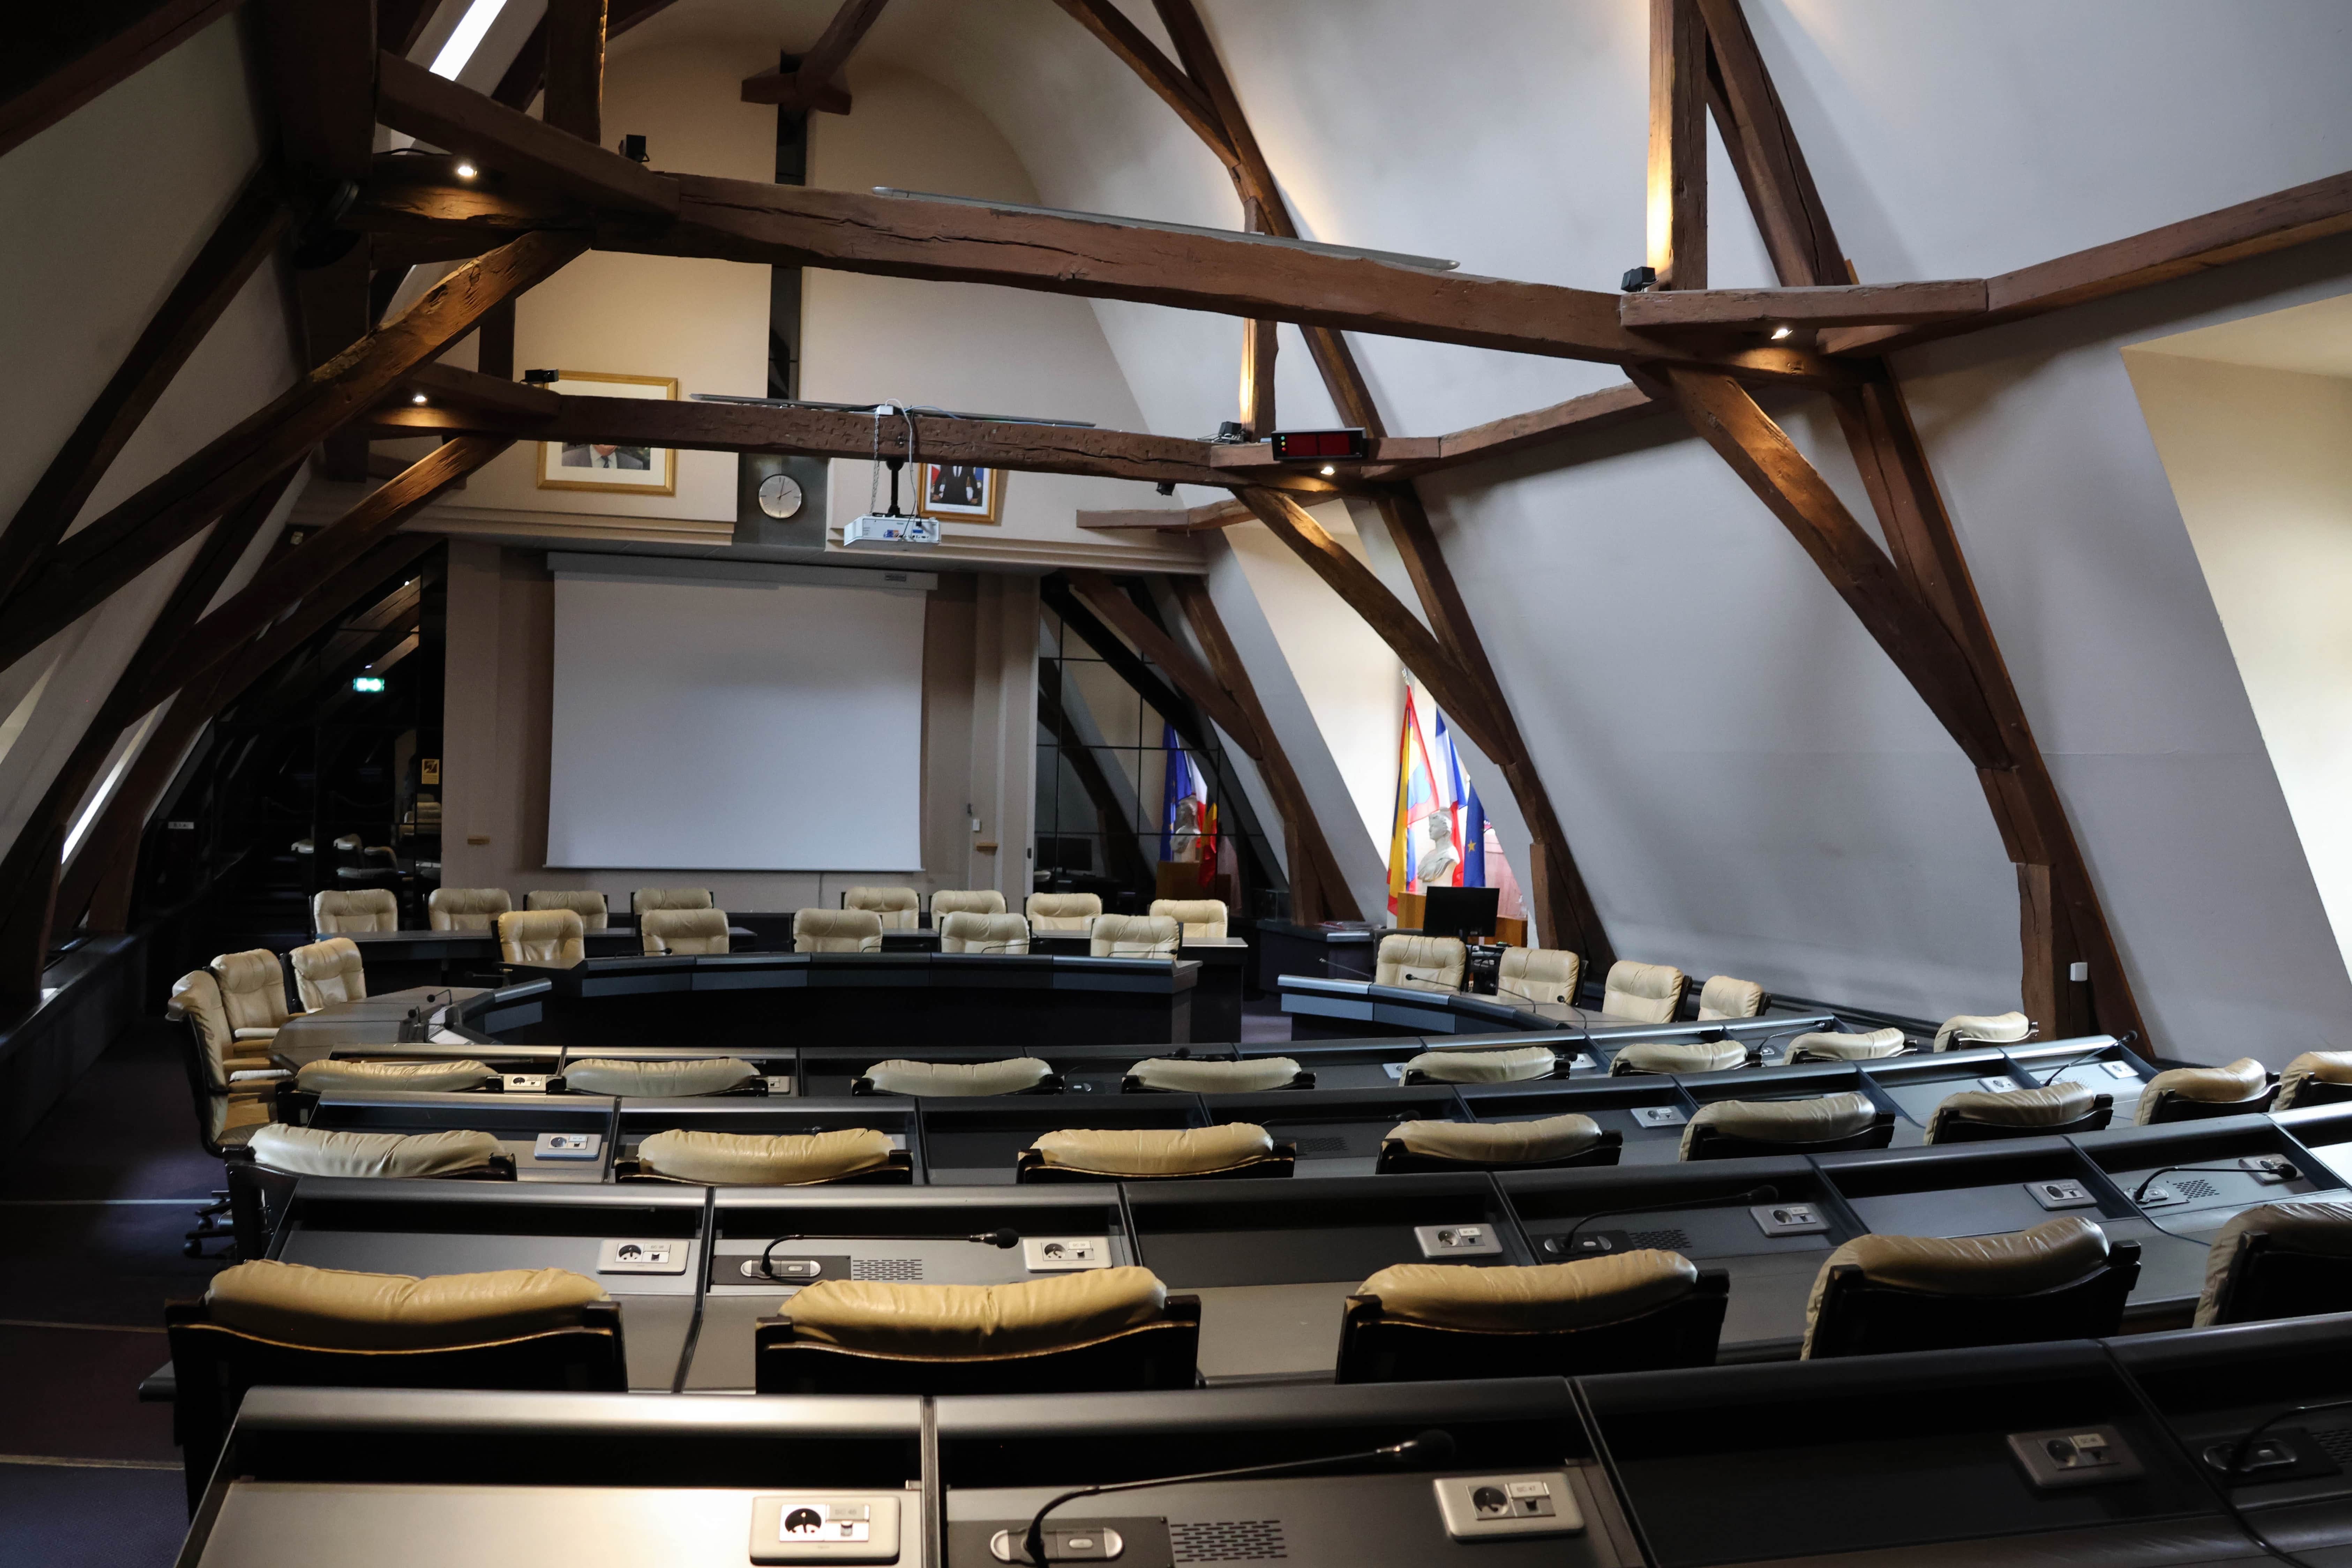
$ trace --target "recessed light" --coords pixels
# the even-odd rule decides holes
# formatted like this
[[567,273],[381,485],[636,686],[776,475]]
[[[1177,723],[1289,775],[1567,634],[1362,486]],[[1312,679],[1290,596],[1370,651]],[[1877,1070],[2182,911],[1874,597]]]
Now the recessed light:
[[1777,342],[1788,339],[1792,335],[1793,329],[1790,326],[1784,324],[1775,328],[1770,335],[1772,340]]
[[1330,464],[1325,464],[1320,468],[1319,472],[1323,477],[1333,477],[1336,473],[1336,467]]
[[428,401],[426,395],[419,392],[412,395],[412,403],[416,405],[425,405]]
[[464,179],[471,179],[477,176],[478,169],[469,162],[460,161],[456,166],[454,171],[457,177]]

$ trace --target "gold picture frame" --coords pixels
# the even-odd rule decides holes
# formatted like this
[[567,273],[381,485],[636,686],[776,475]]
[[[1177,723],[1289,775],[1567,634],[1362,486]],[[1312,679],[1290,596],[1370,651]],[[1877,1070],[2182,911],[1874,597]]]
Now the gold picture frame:
[[[587,443],[550,442],[541,442],[537,485],[540,489],[576,490],[674,497],[677,486],[677,450],[640,447],[606,447]],[[551,390],[575,395],[639,397],[677,400],[679,382],[675,378],[590,372],[559,371]]]
[[973,465],[925,462],[919,463],[915,508],[918,515],[941,520],[995,525],[1001,522],[1004,489],[1010,470],[980,468]]

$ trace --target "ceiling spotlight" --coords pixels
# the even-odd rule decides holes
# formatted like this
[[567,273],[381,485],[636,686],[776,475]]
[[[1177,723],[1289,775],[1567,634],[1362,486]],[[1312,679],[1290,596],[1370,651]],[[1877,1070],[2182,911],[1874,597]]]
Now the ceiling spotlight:
[[1334,465],[1325,463],[1318,470],[1322,477],[1333,477],[1336,473],[1336,468]]
[[478,170],[471,162],[461,160],[456,164],[454,172],[460,179],[471,179],[477,176]]
[[417,405],[424,405],[427,404],[427,395],[420,392],[413,395],[412,399],[412,404]]
[[1771,340],[1777,342],[1786,340],[1791,336],[1793,330],[1790,326],[1783,324],[1775,328],[1770,334]]

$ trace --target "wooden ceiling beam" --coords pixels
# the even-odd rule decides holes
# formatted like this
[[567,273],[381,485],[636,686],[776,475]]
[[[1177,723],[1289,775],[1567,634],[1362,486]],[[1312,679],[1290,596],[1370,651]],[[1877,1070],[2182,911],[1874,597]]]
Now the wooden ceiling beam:
[[1630,382],[1541,408],[1447,434],[1440,438],[1440,458],[1431,468],[1444,468],[1504,457],[1543,447],[1578,433],[1605,429],[1669,412],[1640,386]]
[[467,160],[485,172],[534,184],[610,213],[666,219],[679,211],[677,183],[635,163],[392,55],[379,57],[376,115],[388,127]]
[[150,320],[114,374],[23,501],[0,539],[0,604],[4,604],[37,561],[61,540],[123,447],[203,339],[287,230],[289,216],[276,174],[266,165],[247,184]]
[[606,0],[549,0],[545,16],[547,68],[542,116],[544,122],[595,146],[602,143],[602,100],[607,31]]
[[367,176],[373,153],[376,62],[379,57],[375,0],[260,0],[268,46],[270,98],[275,109],[281,151],[289,165],[355,181]]
[[[542,91],[548,62],[548,23],[544,15],[518,50],[515,58],[490,95],[496,101],[519,110],[525,110]],[[611,0],[608,9],[606,30],[607,44],[667,9],[677,0]]]
[[417,367],[401,384],[398,394],[424,394],[431,403],[455,404],[495,414],[501,413],[536,421],[553,417],[562,408],[563,395],[545,387],[433,362]]
[[1651,333],[1697,332],[1765,332],[1779,327],[1804,330],[1843,325],[1960,321],[1986,311],[1989,288],[1984,279],[1884,284],[1685,290],[1626,294],[1621,300],[1621,321],[1631,330]]
[[129,14],[131,7],[65,4],[29,8],[10,20],[10,77],[20,85],[0,102],[0,156],[7,153],[234,10],[241,0],[163,0],[142,13]]
[[1141,531],[1167,532],[1205,531],[1221,529],[1255,516],[1246,506],[1237,500],[1228,500],[1189,509],[1134,509],[1078,511],[1076,515],[1078,527],[1109,531]]
[[888,0],[843,0],[825,28],[792,72],[771,70],[743,79],[740,89],[741,102],[773,104],[793,110],[845,115],[851,112],[852,97],[837,79],[847,60],[883,11]]
[[1230,169],[1236,162],[1236,154],[1215,110],[1202,89],[1110,0],[1055,0],[1060,8],[1091,33],[1143,80]]
[[1649,0],[1650,101],[1646,223],[1648,264],[1656,273],[1654,288],[1662,290],[1706,289],[1707,282],[1706,32],[1696,0]]
[[1758,49],[1740,0],[1696,0],[1706,26],[1708,103],[1781,285],[1791,287],[1832,286],[1848,282],[1843,254],[1780,100]]
[[449,274],[399,316],[305,377],[300,383],[61,542],[26,579],[0,616],[0,668],[28,652],[195,533],[236,500],[374,405],[389,389],[466,333],[491,308],[551,274],[585,248],[581,236],[530,235]]

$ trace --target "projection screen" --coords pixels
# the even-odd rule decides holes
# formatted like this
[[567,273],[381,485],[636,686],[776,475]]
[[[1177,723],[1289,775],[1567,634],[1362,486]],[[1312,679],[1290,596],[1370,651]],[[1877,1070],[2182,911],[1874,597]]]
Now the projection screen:
[[557,558],[548,863],[551,868],[913,872],[921,867],[919,833],[924,595],[919,588],[841,587],[774,580],[772,574],[720,579],[626,575],[611,557],[579,574]]

